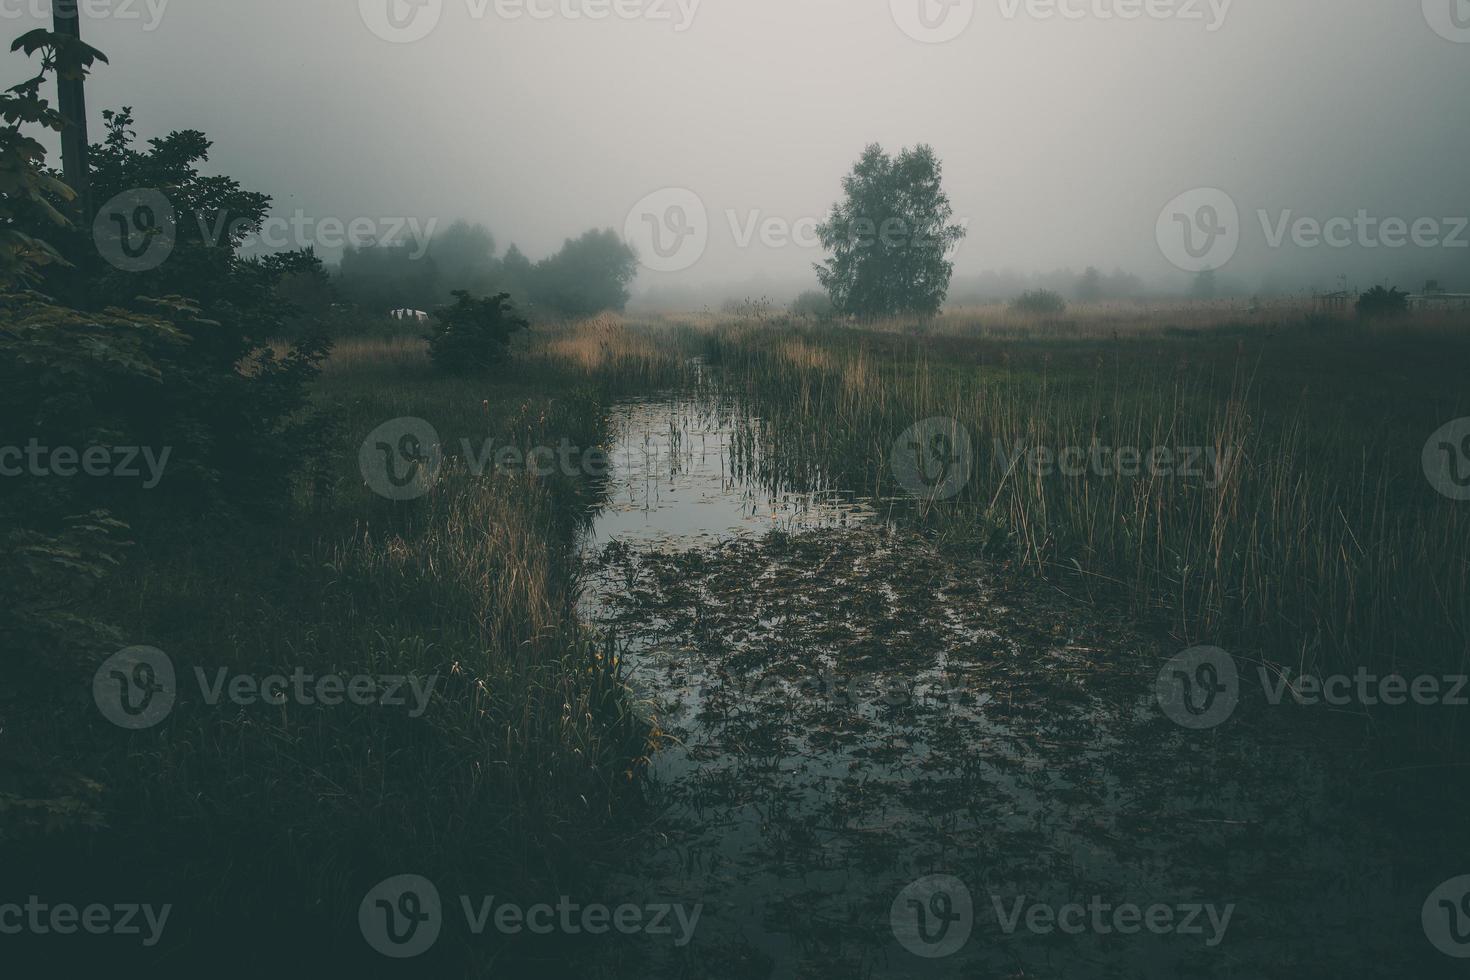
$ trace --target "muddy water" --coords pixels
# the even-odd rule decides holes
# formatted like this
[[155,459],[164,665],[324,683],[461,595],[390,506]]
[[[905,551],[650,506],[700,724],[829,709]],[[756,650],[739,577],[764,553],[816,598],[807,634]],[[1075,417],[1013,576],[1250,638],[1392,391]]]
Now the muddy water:
[[[668,399],[618,405],[610,492],[584,542],[590,575],[584,615],[625,642],[631,687],[663,734],[648,771],[657,821],[644,848],[628,855],[619,881],[631,900],[703,906],[695,938],[686,948],[650,939],[639,975],[708,977],[1378,976],[1364,964],[1420,963],[1424,935],[1415,929],[1426,874],[1410,848],[1373,821],[1379,801],[1353,774],[1354,758],[1341,742],[1316,739],[1279,711],[1217,731],[1186,731],[1166,719],[1152,700],[1157,666],[1174,653],[1118,617],[970,557],[947,554],[892,516],[898,508],[822,486],[819,473],[795,487],[762,454],[759,421],[719,401]],[[1147,913],[1160,928],[1137,927]]]
[[760,536],[772,530],[795,531],[818,528],[844,528],[873,520],[877,512],[870,502],[836,490],[814,490],[762,485],[749,476],[762,465],[752,419],[716,399],[637,400],[615,406],[611,420],[618,437],[611,454],[613,471],[607,504],[600,508],[585,544],[591,550],[614,541],[640,549],[659,547],[679,549],[714,545],[733,538]]

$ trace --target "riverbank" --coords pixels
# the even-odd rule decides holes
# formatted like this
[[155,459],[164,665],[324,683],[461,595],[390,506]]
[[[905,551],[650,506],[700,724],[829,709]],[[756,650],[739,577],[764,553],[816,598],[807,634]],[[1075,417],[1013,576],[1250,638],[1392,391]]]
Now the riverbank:
[[[14,843],[17,890],[173,908],[159,946],[131,950],[147,963],[257,975],[289,951],[293,974],[342,969],[379,976],[409,947],[430,884],[442,917],[412,965],[442,975],[571,971],[587,976],[945,975],[944,969],[1064,976],[1192,969],[1204,975],[1300,975],[1328,962],[1344,977],[1368,962],[1433,966],[1414,902],[1470,858],[1453,830],[1463,712],[1449,704],[1300,706],[1281,678],[1465,673],[1465,514],[1427,479],[1420,457],[1427,436],[1466,408],[1452,384],[1465,344],[1452,336],[1320,335],[1313,327],[1034,338],[842,328],[801,322],[637,325],[608,319],[537,329],[498,376],[470,380],[436,376],[417,340],[344,343],[319,379],[314,404],[332,423],[312,456],[288,514],[183,525],[158,512],[136,524],[133,554],[92,605],[147,654],[80,678],[70,711],[32,713],[22,766],[36,786],[77,768],[93,780],[70,802],[73,829]],[[1019,931],[1009,910],[1079,901],[1117,906],[1215,907],[1219,943],[1171,933],[1120,946],[1099,934]],[[893,905],[936,876],[965,885],[976,913],[967,945],[939,964],[913,954]],[[504,929],[480,913],[499,907],[682,910],[684,934]],[[1179,723],[1159,685],[1179,676],[1206,724]],[[119,950],[100,939],[79,958],[115,964]],[[1205,645],[1227,658],[1174,665],[1183,651]],[[1240,682],[1228,698],[1213,689],[1228,666]],[[1394,922],[1371,936],[1353,923]]]
[[[347,344],[338,349],[317,385],[313,408],[329,421],[322,446],[289,448],[313,454],[288,513],[266,518],[217,518],[185,525],[160,512],[135,523],[128,562],[95,596],[91,608],[119,626],[123,648],[152,650],[146,663],[101,668],[95,698],[90,677],[78,678],[75,711],[31,716],[31,778],[39,782],[75,766],[88,774],[93,825],[81,832],[35,835],[7,874],[18,893],[167,904],[173,909],[158,949],[69,944],[77,963],[141,961],[257,976],[286,956],[296,971],[381,970],[382,957],[363,942],[357,912],[364,895],[389,876],[413,872],[456,891],[531,897],[566,893],[593,900],[600,866],[635,831],[641,808],[636,776],[648,728],[627,710],[616,661],[576,617],[572,548],[600,490],[595,474],[498,469],[479,475],[447,465],[423,494],[407,500],[373,471],[376,434],[422,419],[454,446],[462,439],[514,447],[600,447],[607,438],[605,406],[630,377],[677,384],[682,361],[612,327],[597,324],[553,332],[495,379],[447,379],[435,374],[417,341]],[[506,943],[450,936],[433,957],[446,974],[506,955]]]
[[[1328,704],[1293,695],[1277,664],[1248,653],[1216,651],[1234,684],[1196,718],[1170,697],[1186,655],[1165,617],[1138,617],[1124,591],[1088,596],[1070,575],[1036,575],[999,534],[979,548],[910,492],[868,497],[834,485],[829,454],[803,468],[787,423],[768,419],[726,374],[723,391],[624,404],[613,456],[620,464],[588,538],[587,617],[623,639],[629,686],[658,734],[650,765],[653,822],[619,878],[629,893],[703,911],[691,945],[644,944],[652,975],[703,977],[887,976],[1376,976],[1384,964],[1429,977],[1442,965],[1416,913],[1465,852],[1459,838],[1453,756],[1424,754],[1422,742],[1395,738],[1453,702],[1400,707],[1408,725],[1380,724],[1386,704]],[[917,920],[903,899],[917,891],[959,918]],[[805,408],[815,430],[827,405],[813,399]],[[1170,928],[1134,928],[1145,913]]]

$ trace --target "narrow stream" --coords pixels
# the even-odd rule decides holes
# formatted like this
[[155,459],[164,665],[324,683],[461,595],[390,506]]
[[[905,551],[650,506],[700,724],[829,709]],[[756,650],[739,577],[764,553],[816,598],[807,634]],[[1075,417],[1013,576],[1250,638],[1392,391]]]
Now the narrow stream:
[[680,398],[629,401],[615,406],[611,419],[618,438],[610,457],[614,468],[608,502],[599,511],[584,546],[593,550],[614,540],[638,549],[661,547],[681,549],[713,545],[732,538],[759,536],[773,530],[792,531],[849,527],[874,520],[877,513],[870,502],[839,491],[803,491],[759,486],[749,475],[760,463],[748,458],[737,464],[742,452],[758,453],[750,420],[727,403],[709,399]]
[[[1128,976],[1241,975],[1354,962],[1407,941],[1380,923],[1414,921],[1419,903],[1401,865],[1411,861],[1367,819],[1346,772],[1352,759],[1303,739],[1293,725],[1257,726],[1227,739],[1183,731],[1153,704],[1153,677],[1168,652],[1114,614],[1072,601],[1049,587],[1018,585],[976,559],[953,558],[887,518],[888,505],[832,490],[774,486],[763,478],[758,422],[718,399],[671,398],[619,404],[609,495],[583,542],[590,573],[583,615],[626,643],[630,685],[664,734],[649,771],[657,824],[622,876],[630,897],[704,907],[690,946],[650,943],[648,976],[791,977]],[[1176,928],[1161,933],[1028,928],[1028,910],[1070,904],[1170,908]]]

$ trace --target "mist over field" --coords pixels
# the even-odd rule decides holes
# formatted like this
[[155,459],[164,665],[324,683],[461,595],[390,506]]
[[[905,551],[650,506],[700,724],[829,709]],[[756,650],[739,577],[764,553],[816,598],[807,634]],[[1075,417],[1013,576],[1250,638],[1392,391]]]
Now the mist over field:
[[1470,171],[1470,0],[0,0],[0,422],[0,976],[657,980],[1025,980],[1462,978],[1470,948]]
[[[1154,226],[1167,202],[1192,188],[1221,188],[1240,209],[1241,245],[1218,274],[1238,292],[1286,292],[1390,282],[1414,290],[1431,277],[1470,290],[1470,233],[1452,219],[1470,214],[1467,48],[1439,34],[1416,3],[1337,0],[1131,3],[1126,0],[923,0],[940,34],[878,0],[627,0],[627,15],[580,0],[437,0],[420,11],[409,43],[383,40],[355,4],[137,2],[134,19],[89,20],[89,36],[114,62],[97,70],[89,102],[97,133],[102,108],[136,104],[142,137],[195,127],[215,138],[214,157],[247,185],[271,188],[279,217],[474,220],[536,260],[590,226],[624,229],[633,207],[666,187],[691,190],[707,209],[708,246],[695,264],[675,272],[642,271],[633,293],[678,300],[815,286],[810,265],[822,258],[810,230],[840,195],[839,177],[864,145],[933,145],[957,216],[970,230],[954,255],[957,292],[981,271],[1126,270],[1160,292],[1185,292],[1189,279],[1160,252]],[[1445,221],[1426,247],[1380,245],[1379,222]],[[1371,220],[1325,242],[1281,232],[1299,219],[1359,218]],[[3,70],[7,83],[24,74],[18,63]]]

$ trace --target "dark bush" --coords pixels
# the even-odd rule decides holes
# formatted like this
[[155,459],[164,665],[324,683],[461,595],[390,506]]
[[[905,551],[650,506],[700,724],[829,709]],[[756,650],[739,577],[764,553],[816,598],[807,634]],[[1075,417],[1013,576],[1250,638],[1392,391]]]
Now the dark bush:
[[[34,238],[55,237],[63,254],[81,259],[71,267],[53,263],[41,268],[36,288],[54,308],[42,309],[34,299],[9,302],[17,329],[0,354],[1,404],[18,430],[65,445],[138,445],[171,450],[167,478],[147,496],[184,512],[273,510],[286,506],[296,476],[325,432],[308,408],[308,390],[329,344],[316,328],[316,312],[331,299],[322,264],[309,250],[246,260],[239,250],[267,215],[272,199],[224,175],[203,173],[212,143],[202,132],[187,130],[139,143],[131,109],[105,112],[105,139],[91,148],[91,193],[100,204],[97,227],[113,232],[106,240],[93,227],[42,226],[29,211],[16,208],[15,225]],[[141,209],[127,201],[137,194],[162,199],[173,214],[171,243],[155,260],[135,269],[117,264],[115,251],[144,239]],[[111,483],[89,482],[85,504],[126,516],[143,499]],[[48,187],[57,205],[70,194]],[[283,351],[272,344],[284,336],[293,340]]]
[[447,373],[464,374],[483,372],[503,362],[506,358],[510,339],[515,333],[529,328],[529,322],[521,317],[506,292],[484,298],[477,298],[465,291],[455,291],[455,304],[435,310],[430,343],[430,356],[436,368]]
[[790,311],[795,316],[808,316],[825,320],[833,315],[833,307],[830,297],[824,292],[816,290],[812,290],[801,293],[791,304]]
[[1368,318],[1397,316],[1408,311],[1408,294],[1394,288],[1386,288],[1382,286],[1375,286],[1360,296],[1356,304],[1356,311],[1359,316]]
[[1066,302],[1060,294],[1048,289],[1039,289],[1026,292],[1011,302],[1011,310],[1021,313],[1040,315],[1057,315],[1066,311]]

